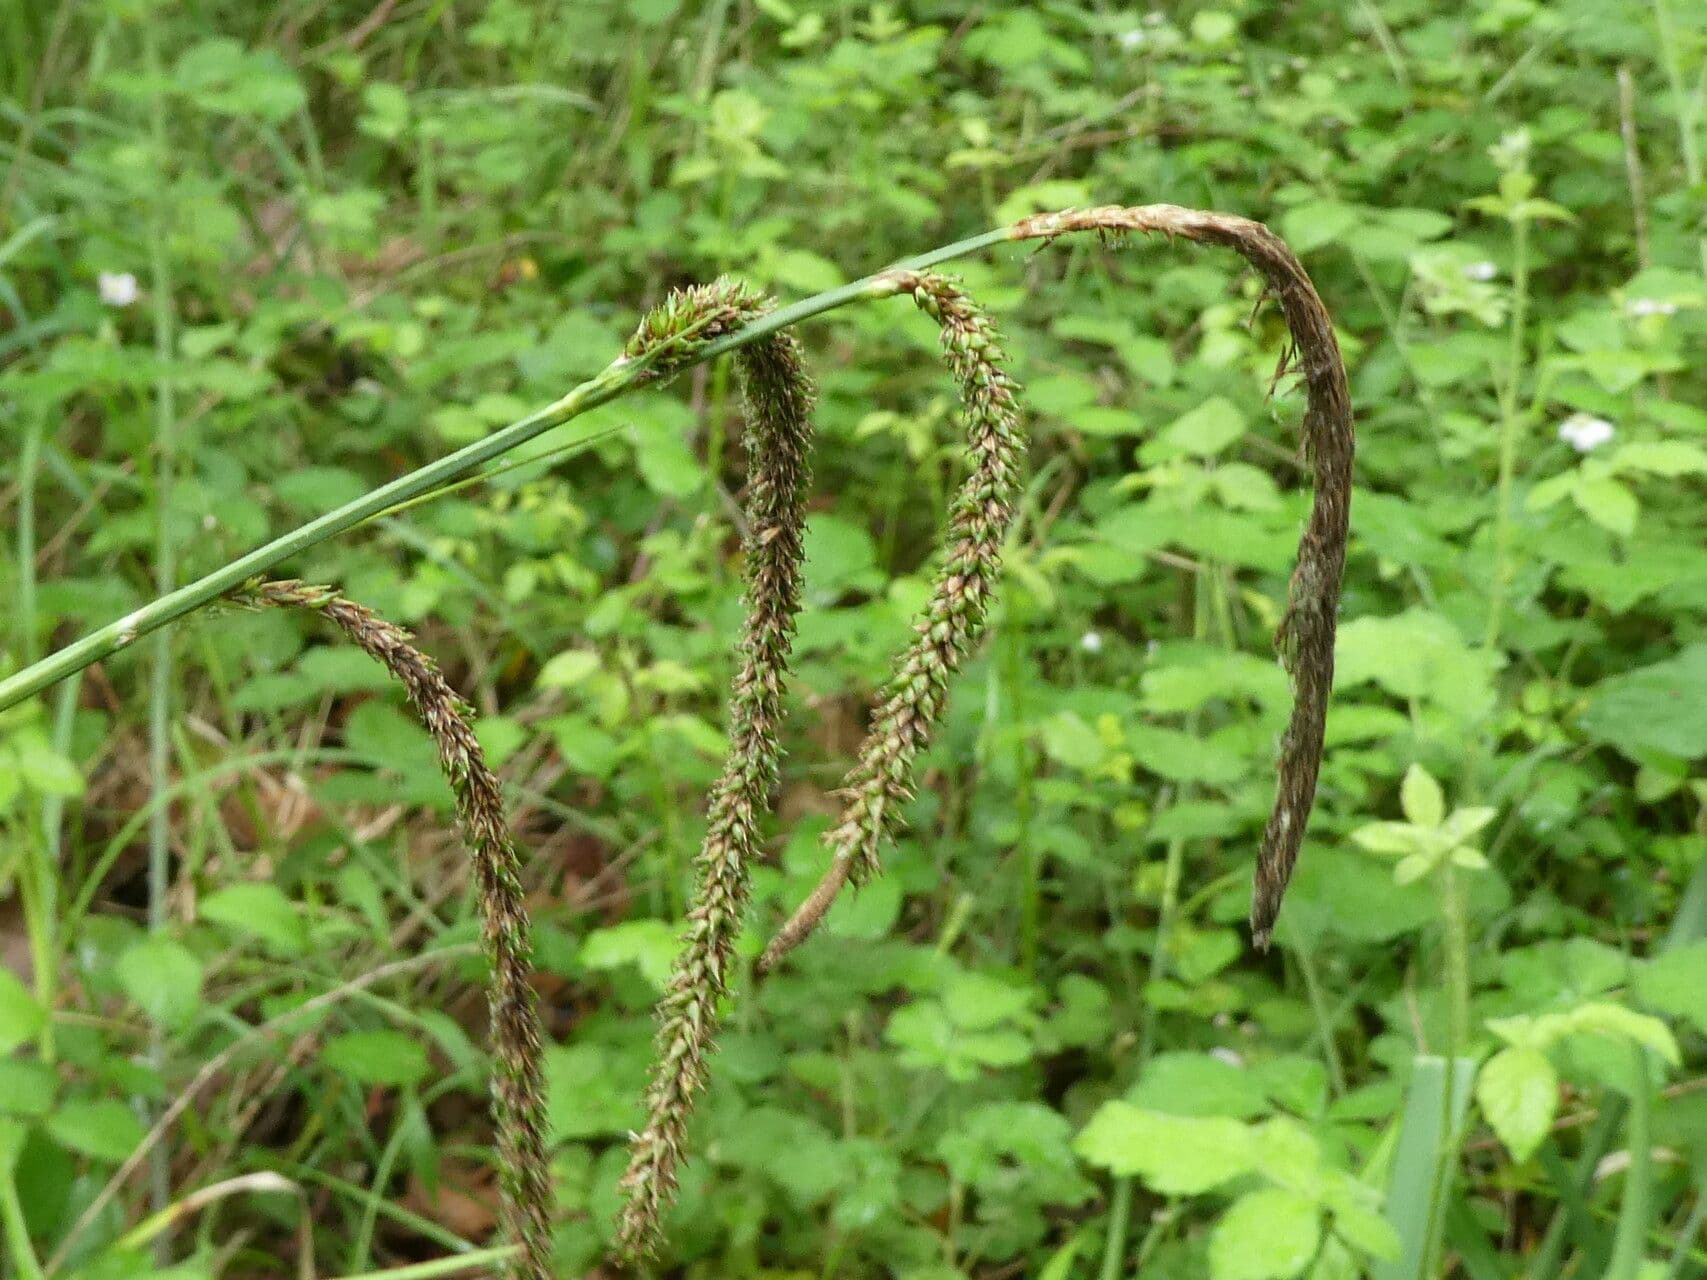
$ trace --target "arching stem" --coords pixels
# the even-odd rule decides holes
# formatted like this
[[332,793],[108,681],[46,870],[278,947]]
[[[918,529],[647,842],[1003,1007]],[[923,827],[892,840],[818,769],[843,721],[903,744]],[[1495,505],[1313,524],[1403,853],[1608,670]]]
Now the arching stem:
[[[1250,219],[1163,204],[1131,207],[1110,206],[1035,216],[922,254],[891,269],[766,314],[686,351],[681,367],[703,362],[850,302],[893,292],[893,271],[917,271],[1006,242],[1053,238],[1073,232],[1158,233],[1233,249],[1253,265],[1282,307],[1292,338],[1292,361],[1303,371],[1308,395],[1302,435],[1314,472],[1314,498],[1277,643],[1295,685],[1294,707],[1281,747],[1277,795],[1259,856],[1251,919],[1254,941],[1266,947],[1306,830],[1320,767],[1327,702],[1333,675],[1333,646],[1349,519],[1354,427],[1344,366],[1326,309],[1298,260],[1276,235]],[[623,357],[554,403],[444,458],[390,482],[94,632],[0,682],[1,711],[212,601],[303,551],[463,477],[479,466],[635,387],[649,372],[646,361]]]

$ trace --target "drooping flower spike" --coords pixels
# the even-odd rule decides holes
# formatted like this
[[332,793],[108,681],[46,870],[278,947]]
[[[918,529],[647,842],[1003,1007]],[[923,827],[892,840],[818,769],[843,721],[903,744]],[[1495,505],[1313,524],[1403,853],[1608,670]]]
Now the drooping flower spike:
[[1051,239],[1072,232],[1160,234],[1233,249],[1258,272],[1268,293],[1278,300],[1290,333],[1291,347],[1286,363],[1302,372],[1308,397],[1301,427],[1303,449],[1313,472],[1313,500],[1274,645],[1294,685],[1294,706],[1281,742],[1276,798],[1259,848],[1250,918],[1253,941],[1266,950],[1308,826],[1322,760],[1326,717],[1333,682],[1335,636],[1348,537],[1355,440],[1351,400],[1344,364],[1329,314],[1304,269],[1289,247],[1263,224],[1242,217],[1160,204],[1134,207],[1108,206],[1040,215],[1020,221],[1008,230],[1012,240]]
[[[617,1253],[629,1258],[654,1250],[664,1212],[673,1198],[693,1102],[706,1083],[708,1061],[749,896],[749,873],[760,844],[760,817],[768,808],[779,777],[778,728],[796,614],[800,605],[805,503],[814,394],[795,335],[785,330],[741,349],[736,359],[744,396],[747,469],[745,572],[748,609],[730,703],[729,749],[724,771],[710,791],[707,832],[698,858],[699,883],[680,954],[659,1007],[658,1054],[647,1099],[649,1119],[632,1141],[630,1165],[621,1182],[626,1199],[618,1223]],[[731,280],[679,292],[643,320],[626,353],[632,358],[655,360],[666,376],[680,358],[681,344],[710,341],[770,306],[762,296]]]
[[970,470],[951,505],[946,556],[915,629],[916,639],[899,657],[854,766],[843,784],[844,809],[824,839],[833,857],[819,884],[771,940],[758,965],[766,973],[815,929],[846,882],[862,883],[879,871],[879,846],[902,825],[904,807],[913,794],[913,764],[946,706],[950,680],[981,631],[999,577],[1002,544],[1011,522],[1026,442],[1019,418],[1017,387],[1004,368],[1004,357],[993,322],[959,285],[937,274],[898,270],[884,279],[891,292],[907,295],[940,325],[942,355],[960,388]]
[[504,812],[501,788],[472,729],[472,710],[448,684],[434,661],[414,646],[411,633],[328,587],[283,580],[250,582],[229,595],[234,603],[253,608],[301,608],[317,612],[396,677],[433,742],[454,798],[461,835],[472,856],[485,948],[491,972],[489,991],[490,1037],[496,1066],[491,1088],[504,1230],[521,1248],[508,1273],[516,1280],[553,1280],[549,1216],[552,1194],[546,1153],[541,1028],[531,977],[531,933],[522,887],[520,860]]

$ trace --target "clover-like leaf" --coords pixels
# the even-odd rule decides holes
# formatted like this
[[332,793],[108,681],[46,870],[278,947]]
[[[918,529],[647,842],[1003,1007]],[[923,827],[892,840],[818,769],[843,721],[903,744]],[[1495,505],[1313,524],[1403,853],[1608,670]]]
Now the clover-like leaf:
[[1424,853],[1410,855],[1401,860],[1394,870],[1394,882],[1401,886],[1412,884],[1429,874],[1437,864],[1437,857]]
[[1414,764],[1408,769],[1401,785],[1401,807],[1407,819],[1418,827],[1435,828],[1441,826],[1445,818],[1445,806],[1444,795],[1439,784],[1421,765]]
[[1499,811],[1491,807],[1473,806],[1454,810],[1441,825],[1441,834],[1455,844],[1466,843],[1491,823]]
[[1383,821],[1368,824],[1354,831],[1351,836],[1354,842],[1369,852],[1393,856],[1405,856],[1422,852],[1428,844],[1428,833],[1411,824]]

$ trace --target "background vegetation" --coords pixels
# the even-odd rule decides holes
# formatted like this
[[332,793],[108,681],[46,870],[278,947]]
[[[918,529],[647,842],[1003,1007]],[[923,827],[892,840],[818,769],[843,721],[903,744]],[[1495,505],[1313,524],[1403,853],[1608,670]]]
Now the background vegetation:
[[[13,667],[379,482],[513,418],[602,366],[667,287],[729,271],[790,298],[1036,208],[1168,200],[1264,218],[1300,251],[1341,327],[1361,429],[1353,538],[1320,808],[1271,954],[1252,953],[1242,926],[1287,688],[1269,648],[1307,495],[1294,444],[1300,389],[1269,386],[1284,330],[1234,257],[1163,244],[1000,251],[962,271],[1005,326],[1036,446],[1000,605],[964,674],[890,869],[763,987],[739,989],[659,1275],[833,1277],[1675,1277],[1704,1274],[1707,1065],[1707,557],[1700,509],[1707,464],[1707,8],[1678,0],[1218,0],[1149,11],[1086,0],[1018,6],[782,0],[305,0],[283,5],[62,1],[0,10],[8,96],[0,162],[0,506],[8,533],[0,646]],[[368,659],[287,613],[223,614],[180,626],[0,721],[0,1229],[9,1275],[336,1276],[487,1253],[495,1212],[477,930],[432,748]],[[289,567],[410,624],[474,704],[526,849],[546,1021],[562,1273],[596,1274],[644,1084],[654,999],[674,951],[739,628],[739,421],[722,365],[598,411],[593,444],[386,519]],[[803,333],[822,394],[807,583],[774,863],[758,871],[748,958],[821,869],[820,835],[875,685],[925,592],[959,435],[930,320],[898,302],[841,311]]]

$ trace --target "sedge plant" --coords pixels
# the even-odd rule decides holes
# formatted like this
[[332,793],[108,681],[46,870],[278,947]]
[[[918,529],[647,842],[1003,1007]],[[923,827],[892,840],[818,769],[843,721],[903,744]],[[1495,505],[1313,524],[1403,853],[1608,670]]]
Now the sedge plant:
[[495,1118],[506,1230],[518,1244],[513,1274],[535,1280],[550,1274],[549,1208],[538,1020],[529,978],[530,948],[518,854],[505,822],[499,785],[484,760],[463,703],[405,632],[327,587],[264,580],[269,571],[322,542],[475,479],[486,464],[599,405],[727,353],[736,353],[746,395],[748,464],[747,617],[731,699],[729,760],[711,792],[698,889],[675,972],[663,999],[647,1126],[634,1138],[616,1249],[630,1259],[655,1249],[683,1154],[691,1102],[702,1088],[748,897],[747,880],[779,769],[777,729],[800,585],[812,391],[791,327],[847,303],[905,294],[940,324],[944,356],[961,396],[970,468],[948,512],[947,549],[912,641],[897,660],[843,791],[843,815],[826,836],[831,859],[820,883],[778,932],[759,963],[764,972],[807,938],[847,882],[861,883],[879,870],[879,846],[899,825],[912,790],[912,765],[944,710],[951,677],[978,636],[993,596],[1025,445],[1016,392],[991,321],[960,287],[930,268],[999,244],[1090,232],[1106,239],[1152,233],[1234,250],[1254,268],[1283,313],[1291,339],[1275,378],[1297,371],[1307,392],[1301,432],[1314,490],[1275,646],[1295,688],[1293,707],[1279,748],[1277,796],[1258,853],[1250,921],[1254,942],[1266,949],[1306,831],[1320,768],[1349,520],[1354,427],[1345,370],[1328,312],[1295,254],[1262,224],[1241,217],[1162,205],[1078,209],[1032,217],[908,259],[872,276],[780,308],[731,279],[678,291],[646,317],[624,351],[600,373],[547,406],[438,461],[391,481],[142,607],[0,681],[2,711],[222,598],[253,607],[299,607],[318,612],[397,676],[436,744],[472,856],[490,966]]

